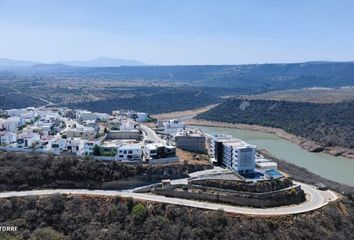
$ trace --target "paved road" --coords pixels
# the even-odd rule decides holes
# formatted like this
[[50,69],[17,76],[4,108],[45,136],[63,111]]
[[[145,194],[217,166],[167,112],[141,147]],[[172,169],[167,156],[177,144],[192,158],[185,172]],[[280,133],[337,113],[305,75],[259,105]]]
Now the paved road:
[[156,143],[160,143],[164,145],[166,145],[166,140],[162,139],[157,135],[155,131],[148,127],[143,125],[140,125],[142,129],[143,129],[145,134],[144,134],[146,138],[147,139]]
[[131,197],[135,199],[173,204],[204,209],[211,210],[215,210],[222,209],[226,212],[250,215],[264,215],[268,216],[285,215],[302,213],[318,209],[337,199],[337,195],[331,191],[320,191],[309,185],[297,182],[296,184],[300,184],[302,188],[305,192],[307,197],[307,201],[301,204],[264,209],[233,206],[215,203],[203,202],[178,198],[173,198],[157,195],[142,193],[134,193],[130,191],[119,191],[97,190],[75,189],[39,190],[15,192],[4,192],[0,193],[0,198],[17,197],[62,194],[85,195],[115,196],[126,197]]

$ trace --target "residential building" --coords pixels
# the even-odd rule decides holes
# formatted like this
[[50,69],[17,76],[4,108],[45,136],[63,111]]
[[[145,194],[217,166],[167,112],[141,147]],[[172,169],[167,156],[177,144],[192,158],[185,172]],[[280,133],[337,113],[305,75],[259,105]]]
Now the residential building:
[[273,161],[267,159],[261,158],[256,158],[255,163],[256,161],[256,166],[257,170],[261,172],[265,172],[271,170],[277,170],[277,163]]
[[141,134],[140,130],[136,129],[133,129],[129,130],[112,130],[107,133],[106,138],[107,139],[127,139],[140,140]]
[[174,120],[169,120],[162,123],[164,131],[163,129],[162,133],[164,134],[168,134],[172,135],[176,134],[178,130],[183,129],[184,129],[184,125],[185,126],[183,122],[176,119],[172,119]]
[[19,127],[22,125],[22,121],[20,117],[10,117],[6,119],[0,119],[0,129],[5,129],[6,131],[16,133]]
[[63,116],[69,119],[74,119],[76,114],[74,110],[68,109],[66,109],[65,111],[64,109]]
[[95,120],[95,122],[98,118],[96,114],[89,111],[81,110],[82,111],[77,111],[77,118],[82,121],[91,120]]
[[56,155],[60,155],[60,154],[63,150],[62,146],[61,148],[61,142],[59,140],[55,140],[57,141],[54,141],[50,143],[50,147],[49,151]]
[[95,113],[96,116],[98,120],[102,121],[106,121],[109,117],[111,115],[104,113]]
[[83,154],[86,155],[93,155],[93,149],[95,145],[99,145],[99,143],[94,141],[92,141],[84,140],[83,143]]
[[176,147],[177,147],[184,150],[199,153],[206,153],[206,139],[202,132],[201,131],[189,130],[182,130],[184,129],[177,131],[175,138]]
[[68,153],[72,153],[78,155],[83,155],[84,151],[84,146],[83,141],[79,138],[69,138],[71,139],[67,139],[66,148],[66,149]]
[[215,165],[224,166],[230,169],[242,174],[246,174],[253,173],[255,169],[256,146],[248,144],[242,140],[233,138],[229,135],[222,135],[209,136],[210,145],[209,154],[211,158]]
[[37,133],[28,133],[26,134],[22,134],[17,137],[17,142],[16,140],[17,146],[17,147],[22,148],[30,148],[35,146],[40,140],[40,135]]
[[147,120],[148,118],[148,114],[143,112],[136,112],[138,113],[134,113],[132,117],[136,122],[143,122]]
[[6,131],[4,132],[0,132],[0,146],[4,146],[9,145],[16,142],[17,141],[17,137],[15,133],[10,132],[6,132]]
[[218,166],[222,165],[223,157],[223,142],[229,141],[229,140],[233,138],[229,135],[222,134],[220,135],[206,135],[208,139],[209,144],[207,145],[209,146],[208,151],[210,158],[210,159],[214,164]]
[[254,145],[250,145],[240,140],[236,139],[233,139],[229,141],[223,142],[223,157],[222,164],[230,169],[242,174],[246,174],[253,173],[255,169],[255,160],[256,148]]
[[122,160],[137,161],[141,161],[142,159],[143,152],[142,150],[142,146],[139,144],[127,144],[118,147],[117,160]]
[[80,138],[89,140],[93,140],[95,137],[95,129],[91,127],[87,127],[77,124],[76,127],[69,128],[66,130],[66,134],[68,138]]
[[155,143],[151,143],[153,144],[146,144],[144,147],[144,153],[146,157],[146,159],[157,159],[162,158],[175,157],[176,155],[176,148],[173,146],[166,145]]
[[25,109],[10,109],[5,111],[8,116],[11,117],[20,117],[22,113],[23,114],[27,112],[27,110]]

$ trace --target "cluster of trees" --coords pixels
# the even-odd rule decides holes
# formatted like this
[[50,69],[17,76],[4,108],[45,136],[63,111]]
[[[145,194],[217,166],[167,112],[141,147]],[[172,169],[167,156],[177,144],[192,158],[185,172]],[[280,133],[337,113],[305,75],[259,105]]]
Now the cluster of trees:
[[[75,157],[58,157],[46,154],[10,153],[0,153],[0,190],[30,189],[36,187],[60,188],[60,187],[83,188],[101,188],[107,183],[114,181],[128,179],[132,180],[143,178],[142,184],[154,180],[158,181],[163,178],[168,178],[185,177],[190,172],[206,169],[211,165],[181,164],[153,166],[140,164],[123,164],[116,161],[101,161],[88,158],[83,159]],[[126,187],[131,187],[129,180]]]
[[47,103],[41,100],[30,96],[19,94],[17,94],[12,92],[10,93],[0,94],[0,109],[5,109],[20,108],[24,107],[33,106],[37,107],[42,106],[46,104]]
[[169,204],[140,202],[129,199],[123,199],[111,197],[99,197],[54,195],[45,197],[33,197],[0,199],[0,226],[18,226],[18,232],[0,233],[0,239],[74,239],[78,240],[120,239],[254,239],[354,239],[354,203],[343,198],[342,202],[335,203],[317,211],[299,215],[275,217],[255,217],[226,214],[222,210],[214,211],[208,211]]
[[103,148],[98,145],[95,145],[93,149],[93,155],[96,156],[116,156],[117,152],[116,150],[105,151]]
[[[157,82],[182,82],[198,84],[204,86],[238,88],[250,89],[262,91],[267,91],[277,89],[291,89],[320,86],[324,87],[353,86],[354,62],[310,62],[308,63],[273,64],[224,65],[186,66],[151,66],[135,67],[131,66],[127,67],[97,68],[77,68],[69,66],[49,66],[41,68],[37,70],[33,69],[32,75],[41,76],[71,77],[112,79],[128,81],[137,80],[143,80]],[[28,75],[32,73],[21,73]]]
[[278,101],[270,100],[254,100],[228,99],[221,104],[207,112],[199,114],[196,118],[208,120],[235,123],[253,124],[271,127],[281,128],[290,133],[310,139],[327,146],[342,146],[350,148],[354,148],[354,101],[350,101],[328,104],[321,104],[301,102]]
[[95,101],[89,102],[80,102],[67,104],[66,106],[76,109],[87,109],[91,111],[110,113],[114,110],[119,109],[131,109],[133,110],[147,112],[151,114],[179,111],[203,107],[219,101],[219,99],[207,94],[202,91],[182,90],[175,89],[172,91],[167,91],[160,93],[149,95],[140,95],[129,98],[123,98],[117,97]]

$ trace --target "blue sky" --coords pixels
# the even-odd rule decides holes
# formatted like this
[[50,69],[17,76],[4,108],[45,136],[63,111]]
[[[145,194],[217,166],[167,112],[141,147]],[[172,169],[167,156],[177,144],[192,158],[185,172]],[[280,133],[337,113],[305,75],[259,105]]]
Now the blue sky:
[[11,58],[51,62],[61,60],[85,60],[103,56],[138,60],[151,64],[169,65],[174,64],[236,64],[278,62],[294,62],[322,60],[345,61],[354,61],[354,1],[350,0],[201,0],[86,0],[0,0],[0,58]]

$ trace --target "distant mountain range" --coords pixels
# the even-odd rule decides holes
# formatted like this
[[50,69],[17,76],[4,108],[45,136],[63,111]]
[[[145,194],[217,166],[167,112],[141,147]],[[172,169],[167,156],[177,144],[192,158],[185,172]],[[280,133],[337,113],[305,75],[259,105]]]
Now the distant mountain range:
[[66,61],[49,64],[3,59],[0,62],[4,66],[15,66],[12,68],[1,68],[6,70],[7,74],[31,74],[46,76],[56,76],[92,78],[110,78],[118,80],[127,81],[139,79],[146,81],[167,81],[175,83],[192,84],[196,86],[225,88],[226,89],[237,89],[241,94],[263,93],[261,92],[289,89],[295,89],[317,87],[335,87],[354,86],[354,62],[316,62],[271,64],[218,65],[155,66],[147,65],[136,61],[116,59],[99,58],[94,60],[85,62],[72,62]]
[[32,66],[36,64],[39,64],[39,62],[31,61],[20,60],[16,60],[4,58],[0,58],[0,68],[13,68],[24,67],[28,67]]
[[104,57],[100,57],[92,60],[86,61],[67,61],[57,62],[67,65],[82,67],[110,67],[129,66],[141,66],[148,65],[144,63],[139,61],[134,60],[120,59],[108,58]]
[[101,57],[86,61],[60,61],[52,63],[47,64],[47,63],[38,62],[34,61],[16,60],[4,58],[0,58],[0,68],[4,69],[9,68],[14,68],[31,67],[33,66],[37,68],[38,66],[53,65],[58,67],[60,65],[64,66],[65,65],[79,67],[109,67],[132,66],[144,66],[148,64],[135,60],[120,59]]

